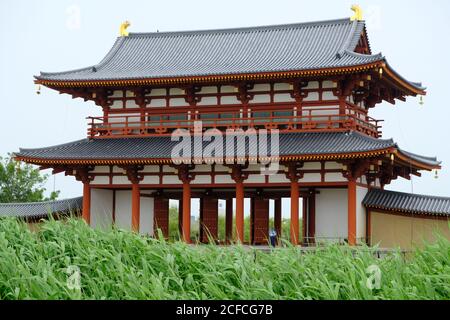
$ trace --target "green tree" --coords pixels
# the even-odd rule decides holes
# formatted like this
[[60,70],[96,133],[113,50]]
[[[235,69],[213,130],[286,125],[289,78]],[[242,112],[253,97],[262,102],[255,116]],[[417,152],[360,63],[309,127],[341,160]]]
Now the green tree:
[[14,160],[10,154],[5,158],[0,157],[0,203],[34,202],[54,200],[58,197],[60,191],[52,192],[47,199],[44,195],[46,189],[43,187],[48,178],[48,175],[42,175],[38,169],[29,164],[25,164]]

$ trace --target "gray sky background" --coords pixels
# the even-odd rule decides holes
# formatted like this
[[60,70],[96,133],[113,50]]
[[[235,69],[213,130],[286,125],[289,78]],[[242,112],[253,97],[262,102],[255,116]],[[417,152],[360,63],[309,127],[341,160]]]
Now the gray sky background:
[[[15,151],[22,147],[28,148],[41,147],[64,143],[86,137],[87,122],[84,117],[101,114],[98,106],[43,88],[41,96],[36,95],[32,76],[42,71],[62,71],[96,64],[103,58],[114,43],[121,21],[131,20],[130,32],[174,31],[291,23],[348,17],[352,15],[350,8],[353,1],[300,0],[254,1],[233,0],[221,1],[202,0],[178,1],[44,1],[0,0],[0,35],[2,42],[0,49],[0,156]],[[385,103],[371,111],[371,117],[386,120],[383,124],[383,138],[394,138],[403,149],[423,155],[436,156],[444,163],[437,180],[431,173],[425,173],[419,178],[415,177],[412,182],[400,179],[390,185],[388,189],[417,193],[450,196],[450,110],[448,104],[450,67],[448,37],[450,30],[450,1],[444,0],[422,1],[359,1],[368,23],[368,33],[373,53],[382,52],[394,68],[409,80],[423,82],[428,89],[424,107],[420,106],[417,98],[408,98],[407,102],[398,102],[395,106]],[[61,198],[81,195],[81,185],[72,178],[59,174],[47,184],[48,191],[52,190],[54,181],[57,189],[61,190]]]

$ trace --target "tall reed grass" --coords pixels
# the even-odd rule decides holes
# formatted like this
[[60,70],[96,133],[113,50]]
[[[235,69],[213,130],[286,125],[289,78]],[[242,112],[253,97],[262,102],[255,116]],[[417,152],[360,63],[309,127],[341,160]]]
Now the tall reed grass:
[[[360,248],[356,250],[343,246],[328,246],[311,253],[302,253],[298,248],[288,247],[265,252],[241,246],[219,247],[214,245],[192,246],[178,242],[170,243],[141,236],[121,230],[102,231],[92,229],[78,219],[69,219],[65,222],[51,221],[43,223],[37,231],[31,232],[25,223],[9,218],[0,220],[0,299],[450,299],[450,242],[441,238],[434,244],[413,253],[407,260],[401,253],[393,253],[381,259],[376,258],[373,248]],[[380,287],[371,289],[367,284],[368,275],[367,268],[375,264],[381,272]],[[80,289],[69,285],[73,266],[80,269]]]

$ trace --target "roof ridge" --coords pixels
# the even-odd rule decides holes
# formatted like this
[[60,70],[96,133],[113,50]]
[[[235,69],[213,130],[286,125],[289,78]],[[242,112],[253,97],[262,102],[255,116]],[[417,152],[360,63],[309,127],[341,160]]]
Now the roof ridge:
[[393,145],[391,146],[396,146],[397,144],[395,143],[393,138],[385,139],[376,138],[371,136],[366,135],[358,131],[352,130],[351,129],[351,134],[356,134],[360,137],[366,140],[368,140],[376,142],[380,142],[389,143]]
[[335,24],[352,23],[351,18],[342,18],[340,19],[336,19],[316,21],[303,22],[283,24],[265,25],[258,26],[240,27],[230,28],[208,29],[191,30],[183,31],[175,31],[153,32],[130,32],[127,38],[141,37],[152,36],[165,36],[170,35],[174,36],[179,35],[186,35],[199,34],[212,33],[210,34],[219,33],[249,32],[269,30],[272,29],[278,29],[301,28]]
[[355,20],[352,22],[352,26],[350,31],[346,39],[342,44],[341,48],[338,51],[336,55],[339,59],[342,57],[345,52],[346,51],[347,51],[351,44],[354,37],[355,37],[355,33],[359,24],[359,21]]

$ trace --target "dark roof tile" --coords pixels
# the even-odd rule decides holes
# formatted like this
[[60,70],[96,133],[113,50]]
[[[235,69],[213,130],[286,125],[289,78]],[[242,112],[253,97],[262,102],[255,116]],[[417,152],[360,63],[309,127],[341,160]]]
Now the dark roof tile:
[[10,217],[35,218],[41,218],[46,217],[50,214],[53,215],[59,213],[73,213],[75,214],[80,212],[82,207],[82,197],[78,197],[76,198],[59,200],[42,202],[18,203],[0,203],[0,217]]
[[422,195],[413,194],[377,189],[372,189],[367,194],[363,201],[363,205],[369,208],[418,214],[450,216],[450,197],[442,197]]
[[110,51],[99,64],[85,68],[65,72],[51,73],[42,73],[37,78],[43,80],[66,81],[107,80],[180,77],[291,71],[356,66],[384,60],[381,55],[365,55],[353,53],[366,24],[362,21],[350,21],[350,18],[328,21],[244,28],[177,32],[133,33],[126,37],[119,37]]

